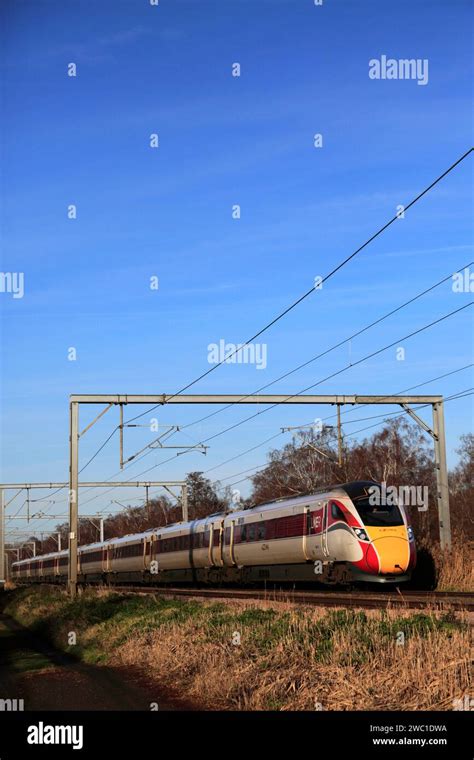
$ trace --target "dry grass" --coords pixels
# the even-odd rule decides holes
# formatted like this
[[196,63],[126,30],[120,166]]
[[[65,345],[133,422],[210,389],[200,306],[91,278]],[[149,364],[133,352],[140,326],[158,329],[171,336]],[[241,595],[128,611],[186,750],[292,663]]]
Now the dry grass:
[[453,546],[451,551],[441,551],[438,546],[432,552],[438,575],[438,579],[437,590],[441,590],[449,591],[453,590],[462,591],[474,591],[474,581],[473,544],[465,540],[458,539],[453,542]]
[[[434,613],[422,616],[392,611],[383,616],[378,612],[368,615],[362,612],[298,610],[292,608],[254,626],[241,626],[241,643],[237,646],[231,642],[238,626],[227,624],[211,635],[191,618],[187,622],[129,637],[115,652],[112,659],[119,664],[139,665],[163,683],[171,685],[179,684],[187,698],[194,699],[211,709],[256,710],[435,710],[452,709],[454,699],[470,692],[469,633],[449,624],[441,625]],[[247,606],[247,615],[258,617],[257,607]],[[398,629],[405,633],[405,644],[397,644]],[[280,627],[279,635],[275,635],[275,627]]]
[[169,692],[204,709],[237,710],[452,710],[454,700],[472,694],[469,653],[471,628],[461,613],[417,612],[406,610],[370,611],[297,607],[290,602],[236,601],[221,603],[118,594],[107,590],[88,591],[73,603],[62,591],[38,589],[16,591],[7,611],[65,649],[66,632],[76,630],[79,644],[70,650],[90,663],[132,667],[156,683],[161,693]]

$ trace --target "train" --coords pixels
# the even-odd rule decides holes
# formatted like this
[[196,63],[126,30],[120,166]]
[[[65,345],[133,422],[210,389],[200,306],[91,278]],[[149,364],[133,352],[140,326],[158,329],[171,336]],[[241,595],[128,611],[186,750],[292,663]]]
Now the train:
[[[169,583],[212,584],[228,583],[244,585],[259,582],[319,582],[325,584],[346,584],[371,583],[396,584],[409,581],[416,562],[415,538],[403,505],[385,500],[381,484],[371,481],[355,481],[318,490],[306,496],[279,499],[250,508],[212,514],[201,519],[175,523],[142,532],[78,547],[78,583],[131,584],[165,584]],[[12,562],[12,580],[21,583],[66,583],[68,576],[68,550]]]

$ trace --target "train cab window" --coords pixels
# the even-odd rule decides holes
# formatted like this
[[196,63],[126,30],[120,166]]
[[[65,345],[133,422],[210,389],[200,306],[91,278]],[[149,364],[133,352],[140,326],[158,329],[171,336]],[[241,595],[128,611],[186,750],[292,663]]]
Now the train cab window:
[[369,497],[364,496],[359,498],[353,498],[353,502],[364,525],[377,527],[398,526],[405,524],[398,505],[385,503],[381,498],[381,504],[372,504]]
[[332,502],[331,505],[331,515],[333,519],[337,520],[341,520],[345,522],[347,522],[346,518],[343,511],[342,510],[336,503]]

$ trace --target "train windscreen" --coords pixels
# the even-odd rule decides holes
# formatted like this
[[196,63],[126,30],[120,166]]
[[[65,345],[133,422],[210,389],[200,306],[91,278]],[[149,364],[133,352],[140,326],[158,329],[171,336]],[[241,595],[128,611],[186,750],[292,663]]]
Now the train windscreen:
[[383,500],[377,504],[372,503],[371,497],[363,496],[364,497],[354,498],[353,501],[354,505],[364,525],[376,527],[383,527],[403,525],[404,521],[399,508],[396,504],[384,502]]

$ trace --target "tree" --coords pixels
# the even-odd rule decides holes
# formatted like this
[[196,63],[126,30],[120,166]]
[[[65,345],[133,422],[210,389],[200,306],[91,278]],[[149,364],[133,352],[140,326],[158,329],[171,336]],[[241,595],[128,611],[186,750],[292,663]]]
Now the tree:
[[460,445],[456,451],[459,456],[458,464],[449,474],[451,518],[455,531],[461,533],[469,539],[474,538],[474,515],[473,511],[474,497],[474,434],[470,433],[460,436]]
[[188,500],[189,514],[191,519],[198,519],[213,513],[224,511],[228,508],[228,502],[225,496],[219,496],[218,492],[219,488],[219,483],[214,484],[208,479],[204,477],[202,472],[192,472],[187,475],[186,481],[188,490]]

